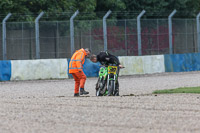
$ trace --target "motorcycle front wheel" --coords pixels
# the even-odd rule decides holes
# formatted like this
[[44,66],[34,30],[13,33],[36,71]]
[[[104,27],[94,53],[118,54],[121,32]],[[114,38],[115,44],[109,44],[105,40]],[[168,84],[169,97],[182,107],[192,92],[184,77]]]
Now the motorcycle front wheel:
[[114,96],[119,96],[119,90],[116,90],[115,88]]
[[113,91],[114,93],[114,82],[115,84],[114,80],[110,80],[109,83],[109,84],[108,88],[109,86],[108,91],[108,96],[113,96],[114,95]]
[[96,96],[103,96],[101,93],[101,89],[100,85],[101,81],[99,77],[98,80],[96,87]]

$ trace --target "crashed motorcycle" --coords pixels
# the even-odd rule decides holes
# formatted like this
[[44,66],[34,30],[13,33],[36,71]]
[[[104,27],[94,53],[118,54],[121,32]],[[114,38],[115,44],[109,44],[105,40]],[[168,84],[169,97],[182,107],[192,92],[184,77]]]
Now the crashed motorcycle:
[[119,69],[121,69],[120,67],[115,65],[116,64],[111,64],[103,66],[100,68],[98,80],[96,86],[96,96],[119,96],[119,86],[117,78],[118,77]]

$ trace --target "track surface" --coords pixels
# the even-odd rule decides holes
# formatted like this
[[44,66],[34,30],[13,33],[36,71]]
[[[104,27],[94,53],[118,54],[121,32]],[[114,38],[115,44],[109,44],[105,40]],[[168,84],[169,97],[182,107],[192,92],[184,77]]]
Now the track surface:
[[157,132],[168,133],[178,132],[182,133],[191,132],[200,132],[200,95],[196,94],[183,94],[161,95],[152,95],[151,92],[158,89],[168,89],[187,86],[200,86],[200,72],[188,72],[186,73],[168,73],[149,75],[141,75],[120,77],[120,97],[95,97],[95,92],[94,88],[97,78],[88,78],[86,84],[86,88],[90,93],[89,97],[73,97],[73,93],[74,83],[73,79],[61,80],[29,81],[7,82],[0,82],[0,133],[67,133],[65,132],[84,133],[93,132],[97,133],[101,132],[118,133],[127,132],[153,133]]

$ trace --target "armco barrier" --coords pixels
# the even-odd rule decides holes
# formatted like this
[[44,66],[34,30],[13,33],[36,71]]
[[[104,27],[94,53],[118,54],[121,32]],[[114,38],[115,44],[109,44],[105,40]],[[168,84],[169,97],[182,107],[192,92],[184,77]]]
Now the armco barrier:
[[9,81],[11,77],[11,61],[0,61],[0,81]]
[[164,57],[163,55],[154,55],[150,56],[143,56],[143,62],[144,74],[160,73],[165,72]]
[[121,70],[120,73],[120,75],[126,75],[143,74],[158,73],[165,72],[164,61],[164,56],[162,55],[155,55],[153,56],[123,56],[119,57],[119,59],[122,65],[126,67],[126,68]]
[[[120,75],[146,74],[166,72],[173,72],[196,71],[200,71],[200,53],[195,53],[191,54],[183,54],[165,55],[143,56],[123,56],[119,57],[121,64],[127,68],[120,70]],[[65,59],[43,59],[39,60],[22,60],[4,61],[0,61],[0,81],[15,80],[27,80],[48,79],[56,79],[72,77],[67,73],[68,71],[69,60]],[[97,77],[100,66],[100,63],[93,63],[87,58],[83,66],[83,70],[87,77]]]
[[119,56],[120,63],[126,68],[121,70],[120,71],[120,75],[131,75],[138,74],[142,74],[144,73],[143,64],[143,60],[142,56],[121,56],[120,58]]
[[193,71],[199,71],[200,69],[200,53],[194,53],[190,54],[179,54],[167,55],[163,55],[165,56],[164,60],[165,64],[165,68],[166,72],[176,72]]
[[55,79],[68,78],[67,69],[68,71],[68,64],[67,59],[42,59],[40,60],[21,60],[11,61],[12,67],[11,66],[12,70],[11,80],[28,80],[45,79]]
[[[83,71],[87,77],[97,77],[98,75],[98,74],[100,67],[100,63],[94,63],[92,62],[88,59],[86,59],[84,64],[83,67]],[[70,78],[72,78],[72,75],[68,73]],[[70,59],[68,59],[68,63],[70,63]]]

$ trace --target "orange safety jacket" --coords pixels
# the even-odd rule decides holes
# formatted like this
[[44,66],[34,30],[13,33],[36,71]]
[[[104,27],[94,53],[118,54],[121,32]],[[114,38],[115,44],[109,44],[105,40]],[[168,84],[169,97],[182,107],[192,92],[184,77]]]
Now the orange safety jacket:
[[69,67],[69,73],[76,73],[80,71],[82,71],[84,62],[85,62],[85,56],[87,55],[84,49],[83,48],[81,49],[76,51],[73,55],[70,62]]

